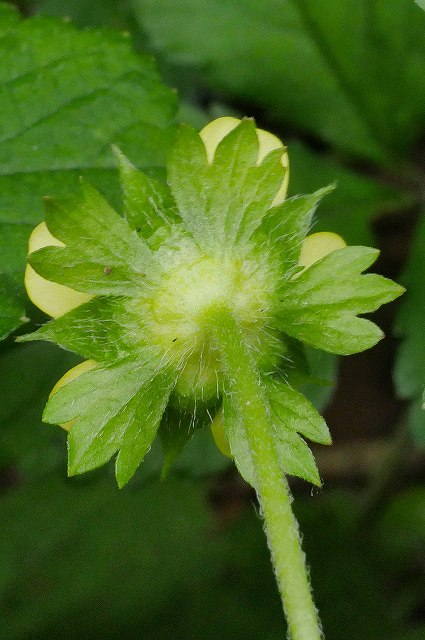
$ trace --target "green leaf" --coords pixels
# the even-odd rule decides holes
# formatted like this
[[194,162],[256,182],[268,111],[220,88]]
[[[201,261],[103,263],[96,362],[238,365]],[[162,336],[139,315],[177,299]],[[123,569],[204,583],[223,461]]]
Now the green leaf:
[[393,155],[406,154],[422,132],[425,113],[425,43],[424,38],[425,18],[412,1],[392,0],[374,3],[349,0],[271,0],[264,4],[254,0],[183,0],[177,4],[171,0],[133,0],[141,28],[150,36],[153,48],[174,72],[174,78],[183,72],[199,83],[199,78],[209,90],[233,101],[257,105],[282,125],[312,134],[347,153],[381,162]]
[[[72,25],[62,21],[44,18],[21,19],[11,5],[1,4],[0,9],[0,56],[2,63],[0,78],[1,147],[0,168],[0,270],[19,281],[24,270],[27,240],[32,227],[42,219],[41,197],[51,193],[65,197],[76,191],[79,176],[83,175],[102,187],[109,197],[118,199],[119,187],[111,145],[115,143],[141,167],[159,167],[164,165],[172,131],[170,127],[176,103],[176,96],[161,83],[151,59],[133,53],[126,35],[101,30],[78,32]],[[12,292],[8,293],[8,305],[21,305],[17,296]],[[15,319],[7,330],[17,325]]]
[[46,203],[46,220],[47,226],[52,235],[64,243],[65,247],[46,247],[30,254],[28,261],[35,270],[46,278],[88,293],[122,295],[136,295],[148,285],[149,281],[157,276],[158,268],[149,249],[142,239],[132,232],[127,223],[113,210],[99,193],[91,186],[84,184],[83,189],[84,200],[80,203],[73,201],[57,202],[49,199]]
[[346,247],[332,252],[286,284],[282,289],[279,317],[280,328],[289,335],[322,350],[342,355],[348,355],[371,347],[383,337],[381,330],[369,320],[358,318],[357,314],[371,312],[402,294],[404,289],[390,280],[375,274],[360,275],[376,260],[379,251],[364,247]]
[[288,277],[293,274],[298,265],[302,242],[307,234],[312,222],[312,218],[322,197],[333,190],[335,186],[331,185],[309,195],[296,196],[286,200],[281,204],[270,209],[253,236],[253,242],[260,247],[267,247],[268,251],[274,254],[280,263],[282,272]]
[[255,130],[255,123],[251,120],[244,120],[218,144],[212,163],[208,163],[205,147],[198,133],[187,126],[181,127],[171,153],[168,169],[168,181],[184,223],[199,245],[207,252],[217,252],[218,248],[230,248],[239,244],[244,245],[269,209],[283,179],[284,171],[280,159],[284,149],[279,149],[271,153],[257,166],[257,160],[259,144]]
[[283,180],[285,171],[281,163],[283,148],[277,149],[266,156],[261,163],[257,164],[259,145],[254,121],[245,119],[219,143],[207,175],[208,186],[207,205],[216,224],[218,240],[225,243],[229,247],[246,242],[260,223],[270,206]]
[[280,423],[274,427],[274,442],[279,458],[281,468],[283,473],[301,478],[317,486],[321,486],[321,482],[318,470],[312,453],[309,447],[301,437],[297,433],[285,430]]

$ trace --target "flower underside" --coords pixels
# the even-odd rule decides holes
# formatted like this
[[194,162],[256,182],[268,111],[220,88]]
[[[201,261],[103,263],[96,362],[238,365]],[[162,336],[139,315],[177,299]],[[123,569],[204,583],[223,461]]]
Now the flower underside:
[[77,352],[89,361],[55,387],[45,411],[44,420],[69,428],[69,470],[72,475],[101,465],[118,452],[115,469],[120,487],[130,479],[159,431],[164,449],[165,465],[169,466],[194,429],[214,419],[213,431],[223,450],[230,451],[243,476],[255,486],[252,458],[239,417],[232,375],[222,348],[227,339],[223,327],[234,327],[232,340],[242,343],[265,400],[282,472],[297,475],[317,484],[321,483],[313,458],[304,438],[323,443],[331,442],[326,425],[309,401],[298,390],[296,381],[309,376],[298,363],[304,344],[333,353],[348,354],[370,347],[383,336],[372,322],[358,317],[399,296],[402,288],[376,274],[361,275],[377,257],[378,251],[364,247],[346,247],[339,235],[318,233],[307,236],[317,204],[332,187],[304,196],[287,199],[288,161],[286,150],[275,136],[255,128],[254,121],[220,117],[199,133],[182,125],[172,150],[165,185],[141,173],[118,151],[125,215],[122,219],[91,186],[84,184],[82,201],[46,201],[46,222],[35,229],[30,245],[26,283],[30,298],[55,319],[21,340],[45,339]]

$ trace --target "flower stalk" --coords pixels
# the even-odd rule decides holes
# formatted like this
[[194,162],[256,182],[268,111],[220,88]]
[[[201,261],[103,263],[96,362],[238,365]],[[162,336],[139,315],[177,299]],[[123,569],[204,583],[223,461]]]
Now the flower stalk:
[[304,554],[301,547],[298,525],[291,508],[292,497],[285,477],[281,469],[270,426],[270,412],[257,369],[247,346],[242,332],[231,312],[224,309],[210,310],[210,317],[220,354],[220,359],[224,376],[224,392],[231,394],[237,405],[252,455],[252,461],[255,472],[255,486],[265,521],[265,527],[275,573],[287,619],[290,636],[293,640],[319,640],[323,637],[316,609],[313,600],[307,572]]

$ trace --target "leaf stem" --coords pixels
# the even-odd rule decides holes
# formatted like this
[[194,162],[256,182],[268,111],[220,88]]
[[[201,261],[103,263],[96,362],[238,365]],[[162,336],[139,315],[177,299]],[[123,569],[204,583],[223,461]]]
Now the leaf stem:
[[287,619],[291,640],[319,640],[323,638],[316,610],[313,601],[305,561],[305,556],[301,548],[298,524],[291,508],[292,499],[286,479],[281,469],[271,433],[268,404],[264,395],[260,377],[242,331],[237,321],[230,312],[224,309],[211,309],[209,314],[212,322],[212,329],[218,344],[224,380],[225,392],[231,394],[232,400],[243,423],[250,449],[255,472],[256,488],[264,517],[267,537],[278,585]]

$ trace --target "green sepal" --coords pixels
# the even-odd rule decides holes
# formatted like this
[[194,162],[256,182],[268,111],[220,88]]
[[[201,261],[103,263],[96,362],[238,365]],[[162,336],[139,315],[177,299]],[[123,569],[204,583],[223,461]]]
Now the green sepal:
[[165,413],[158,432],[161,441],[163,456],[163,464],[160,478],[165,479],[168,475],[181,452],[196,430],[207,427],[211,422],[211,415],[215,413],[215,409],[211,407],[208,409],[205,405],[197,406],[196,411],[181,408],[177,409],[171,404],[167,409]]
[[30,254],[28,261],[39,274],[47,279],[70,287],[78,291],[104,295],[135,295],[151,281],[158,277],[158,268],[151,252],[145,243],[111,207],[95,189],[86,183],[82,183],[83,199],[78,201],[46,199],[46,224],[52,235],[66,245],[65,247],[46,247]]
[[69,461],[68,466],[69,475],[75,475],[98,467],[105,463],[119,450],[124,450],[117,467],[117,479],[120,486],[124,485],[134,472],[149,448],[154,437],[174,383],[164,371],[154,369],[151,362],[139,362],[127,359],[109,367],[99,366],[81,375],[58,390],[50,399],[44,411],[43,420],[50,423],[64,424],[73,421],[68,438]]
[[179,221],[177,209],[169,188],[158,180],[137,169],[130,161],[118,148],[114,147],[114,152],[119,163],[120,181],[123,194],[124,208],[124,214],[129,226],[133,229],[143,238],[147,240],[160,228]]
[[261,250],[265,250],[274,256],[275,260],[279,263],[281,272],[287,279],[296,273],[298,266],[302,243],[311,226],[313,217],[320,200],[335,189],[335,185],[331,184],[311,194],[295,196],[270,209],[251,239],[255,246]]
[[325,421],[308,399],[300,392],[285,383],[280,383],[270,380],[267,384],[267,390],[272,416],[276,430],[282,429],[283,432],[291,431],[299,434],[314,442],[326,445],[332,444],[332,439],[328,428]]
[[[271,409],[267,396],[267,391],[263,387],[263,393],[265,397],[265,402],[269,404],[270,418],[269,426],[277,453],[282,474],[289,474],[303,479],[321,487],[321,481],[313,455],[308,446],[297,432],[297,427],[300,427],[303,419],[303,409],[301,409],[299,417],[288,411],[286,416],[281,406],[278,412]],[[242,419],[238,414],[238,410],[234,403],[234,398],[229,394],[225,394],[223,401],[223,417],[225,430],[231,451],[237,467],[243,478],[252,486],[256,486],[254,465],[252,459],[252,454],[247,441]],[[303,429],[309,430],[308,426]],[[305,402],[309,404],[305,398]]]
[[[45,324],[33,333],[24,335],[17,338],[17,342],[26,342],[34,340],[46,340],[57,344],[63,348],[77,353],[83,357],[106,363],[112,362],[133,356],[135,352],[140,356],[143,345],[140,335],[137,331],[143,316],[140,312],[137,316],[125,298],[109,296],[99,296],[83,304],[64,315]],[[153,348],[148,352],[152,354]]]
[[280,329],[288,335],[325,351],[341,355],[346,355],[359,352],[371,347],[383,337],[382,331],[372,322],[363,318],[358,318],[356,314],[373,312],[383,304],[392,301],[403,293],[404,289],[392,281],[375,274],[361,275],[378,257],[379,251],[371,248],[351,246],[333,251],[287,283],[282,290],[277,319]]
[[282,473],[303,479],[310,483],[320,487],[322,484],[315,460],[313,454],[305,441],[295,432],[285,429],[281,423],[273,423],[274,444],[277,451]]
[[215,240],[214,233],[215,225],[206,208],[206,195],[204,188],[206,181],[207,157],[204,145],[197,131],[186,125],[182,125],[178,130],[169,157],[167,172],[167,180],[185,226],[200,247],[204,248],[208,251],[215,248]]
[[168,169],[168,181],[185,225],[189,229],[197,243],[206,252],[212,254],[237,246],[244,246],[267,212],[282,182],[285,170],[281,163],[283,148],[273,151],[265,157],[261,164],[257,164],[259,144],[254,121],[245,119],[221,141],[217,148],[212,162],[208,163],[205,147],[198,133],[189,127],[183,125],[178,131],[176,141],[172,149]]
[[149,450],[158,430],[172,390],[175,384],[175,379],[164,371],[159,375],[139,393],[132,417],[127,428],[116,460],[115,469],[116,477],[119,488],[123,487],[131,478]]

